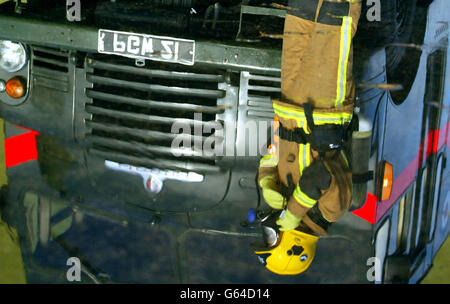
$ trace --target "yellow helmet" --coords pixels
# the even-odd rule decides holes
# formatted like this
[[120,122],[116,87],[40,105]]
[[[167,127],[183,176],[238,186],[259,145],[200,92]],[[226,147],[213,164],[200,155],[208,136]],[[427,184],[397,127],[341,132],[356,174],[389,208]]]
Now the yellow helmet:
[[280,233],[278,240],[273,246],[265,248],[255,248],[255,253],[258,257],[260,262],[268,269],[276,274],[285,275],[296,275],[306,271],[314,259],[318,237],[316,236],[295,230],[288,230]]

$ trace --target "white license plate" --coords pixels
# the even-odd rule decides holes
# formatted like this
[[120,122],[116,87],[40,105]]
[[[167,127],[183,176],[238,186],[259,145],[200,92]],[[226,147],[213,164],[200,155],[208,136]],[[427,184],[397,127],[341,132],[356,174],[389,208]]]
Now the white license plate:
[[195,41],[175,38],[133,33],[129,32],[123,32],[100,29],[98,33],[98,53],[112,54],[139,59],[146,59],[192,65],[194,64],[195,48]]

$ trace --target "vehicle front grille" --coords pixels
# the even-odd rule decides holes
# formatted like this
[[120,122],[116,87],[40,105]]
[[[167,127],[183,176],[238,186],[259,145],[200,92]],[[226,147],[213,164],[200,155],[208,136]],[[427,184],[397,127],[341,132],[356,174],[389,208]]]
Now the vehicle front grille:
[[[218,122],[217,116],[225,111],[225,107],[219,105],[217,101],[225,97],[227,91],[219,88],[226,79],[223,74],[197,68],[151,61],[141,62],[129,58],[96,54],[86,59],[86,79],[91,85],[85,93],[91,102],[86,104],[85,110],[90,116],[85,122],[88,131],[85,137],[89,144],[89,152],[108,160],[152,168],[168,169],[199,172],[217,172],[221,170],[216,165],[217,156],[205,153],[200,149],[195,149],[200,142],[202,147],[206,139],[215,136],[216,144],[224,139],[218,136],[215,128],[210,132],[195,132],[199,126],[204,127],[207,122]],[[179,133],[184,133],[182,137],[189,145],[179,144],[171,147],[175,138],[182,139]],[[174,128],[174,124],[184,128],[182,132],[180,128]]]
[[32,57],[31,55],[32,63],[32,72],[34,85],[67,92],[69,91],[69,80],[68,76],[69,66],[69,51],[67,50],[33,45],[31,47]]
[[240,98],[241,106],[245,106],[247,118],[264,119],[273,119],[274,115],[272,104],[272,98],[281,98],[281,78],[277,76],[258,75],[244,71],[245,72],[241,72],[240,83]]

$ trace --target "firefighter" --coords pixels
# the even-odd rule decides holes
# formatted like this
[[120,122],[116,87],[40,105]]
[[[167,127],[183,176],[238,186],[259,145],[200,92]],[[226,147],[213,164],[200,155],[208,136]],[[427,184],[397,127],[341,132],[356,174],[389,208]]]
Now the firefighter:
[[283,38],[281,81],[281,99],[273,100],[276,134],[268,155],[261,158],[258,176],[258,181],[264,199],[269,206],[276,210],[284,210],[275,218],[275,224],[280,234],[277,242],[269,246],[255,250],[261,261],[270,270],[279,274],[297,274],[306,270],[313,260],[318,236],[325,235],[330,224],[340,219],[349,209],[351,202],[351,173],[342,147],[346,140],[353,114],[353,104],[355,89],[352,77],[352,40],[356,32],[361,10],[360,0],[290,0],[286,17]]

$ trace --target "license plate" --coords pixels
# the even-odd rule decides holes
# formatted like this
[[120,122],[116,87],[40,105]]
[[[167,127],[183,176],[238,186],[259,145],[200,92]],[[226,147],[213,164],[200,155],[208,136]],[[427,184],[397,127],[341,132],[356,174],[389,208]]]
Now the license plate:
[[142,59],[147,59],[159,61],[178,63],[188,65],[194,65],[195,45],[195,41],[175,38],[133,33],[129,32],[123,32],[100,29],[98,33],[98,53],[119,55],[131,58]]

